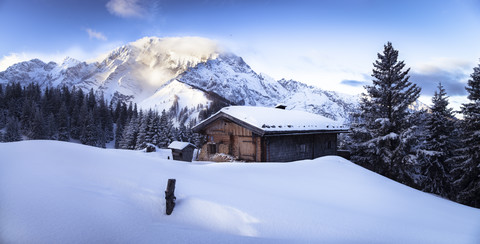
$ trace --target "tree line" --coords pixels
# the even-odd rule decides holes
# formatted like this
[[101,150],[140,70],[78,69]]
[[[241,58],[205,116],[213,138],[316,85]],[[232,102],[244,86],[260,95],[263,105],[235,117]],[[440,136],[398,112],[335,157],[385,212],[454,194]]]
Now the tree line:
[[345,146],[351,153],[351,160],[355,163],[394,180],[426,192],[430,192],[473,207],[480,207],[480,65],[476,67],[471,75],[466,88],[470,102],[462,105],[461,110],[462,119],[457,119],[449,105],[447,94],[443,86],[439,83],[432,100],[433,105],[430,111],[413,111],[408,107],[419,98],[421,88],[409,81],[408,73],[410,69],[406,69],[404,61],[398,61],[398,53],[389,41],[384,47],[383,53],[378,53],[378,58],[373,65],[373,84],[365,86],[366,91],[362,96],[358,113],[354,114],[354,121],[351,126],[351,133],[346,137]]
[[168,111],[159,112],[151,110],[146,111],[138,110],[136,104],[126,103],[119,101],[115,104],[107,102],[101,93],[96,95],[92,89],[87,93],[80,89],[74,87],[71,89],[65,86],[55,88],[47,87],[43,90],[37,83],[32,83],[27,86],[23,87],[18,83],[13,82],[0,87],[0,141],[9,142],[27,139],[41,139],[67,141],[75,141],[87,145],[105,148],[107,143],[114,143],[114,148],[127,149],[144,149],[149,143],[161,148],[166,148],[172,141],[177,140],[201,144],[203,137],[192,132],[190,124],[186,127],[182,122],[179,127],[174,126],[172,121],[175,116],[185,117],[186,111],[173,108]]

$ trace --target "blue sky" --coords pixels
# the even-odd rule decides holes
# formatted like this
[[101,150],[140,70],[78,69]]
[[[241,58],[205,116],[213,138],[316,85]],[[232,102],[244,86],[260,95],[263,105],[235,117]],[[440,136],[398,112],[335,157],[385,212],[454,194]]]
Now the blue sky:
[[480,2],[471,0],[429,1],[331,0],[305,1],[243,0],[197,0],[193,1],[169,0],[85,0],[81,1],[65,0],[0,0],[0,71],[12,63],[38,57],[43,60],[59,62],[66,56],[84,60],[88,60],[119,46],[146,36],[168,37],[173,36],[200,36],[215,40],[227,49],[242,57],[255,71],[265,73],[277,79],[284,78],[297,80],[326,89],[355,94],[363,91],[362,86],[369,83],[372,66],[378,52],[382,52],[384,43],[391,41],[408,67],[411,67],[411,80],[423,88],[423,101],[428,102],[438,82],[442,82],[446,87],[455,108],[465,101],[464,87],[473,67],[478,64],[480,56]]

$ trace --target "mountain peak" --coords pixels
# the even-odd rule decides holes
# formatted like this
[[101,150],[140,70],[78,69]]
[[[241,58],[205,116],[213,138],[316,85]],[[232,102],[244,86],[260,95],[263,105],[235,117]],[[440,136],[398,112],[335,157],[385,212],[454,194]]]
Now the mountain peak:
[[67,68],[75,66],[81,63],[81,62],[73,58],[67,56],[62,62],[61,66],[63,67],[61,68]]
[[119,47],[91,62],[82,62],[68,57],[59,65],[53,62],[46,64],[38,59],[14,65],[4,72],[0,72],[0,83],[16,81],[26,85],[31,82],[36,82],[43,86],[55,86],[60,85],[75,86],[86,91],[93,89],[104,94],[105,98],[113,101],[136,102],[145,109],[152,107],[156,109],[170,111],[180,117],[177,122],[182,123],[199,119],[207,114],[207,110],[211,111],[221,106],[230,104],[258,106],[273,106],[278,103],[286,104],[289,108],[317,113],[333,119],[340,120],[347,117],[354,105],[350,102],[344,102],[338,96],[293,80],[283,80],[277,81],[267,75],[256,73],[241,57],[222,49],[215,40],[199,37],[145,37]]
[[215,59],[223,51],[215,41],[206,38],[198,37],[167,37],[163,38],[153,37],[146,37],[130,43],[128,45],[139,50],[141,55],[154,56],[164,56],[168,57],[172,60],[179,60],[195,62],[195,63],[204,62],[210,59]]

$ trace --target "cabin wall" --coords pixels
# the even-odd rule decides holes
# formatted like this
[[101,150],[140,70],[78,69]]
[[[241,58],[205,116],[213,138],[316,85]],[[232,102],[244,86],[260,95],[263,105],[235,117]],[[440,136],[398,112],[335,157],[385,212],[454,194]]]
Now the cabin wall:
[[194,147],[190,146],[188,147],[187,147],[183,150],[182,155],[182,160],[184,161],[191,162],[193,158],[194,149],[195,149]]
[[323,156],[332,155],[336,155],[337,153],[337,134],[335,133],[327,133],[325,134],[316,134],[315,137],[315,148],[314,157],[312,158],[317,158]]
[[172,149],[172,154],[173,160],[177,160],[191,162],[193,158],[194,147],[190,146],[188,146],[182,150],[174,149]]
[[312,159],[327,155],[336,155],[336,151],[337,137],[335,133],[328,133],[326,134],[298,135],[272,136],[266,137],[264,144],[265,147],[264,152],[265,155],[262,161],[273,162],[287,162],[306,159]]
[[321,156],[330,155],[336,155],[337,137],[337,133],[328,133],[304,135],[288,135],[260,137],[249,130],[239,125],[228,120],[219,119],[208,126],[205,130],[207,137],[207,142],[202,148],[199,156],[199,160],[212,160],[212,156],[218,153],[230,155],[238,160],[262,162],[287,162],[306,159],[313,159]]
[[239,160],[252,161],[261,161],[261,157],[260,152],[261,152],[260,137],[256,135],[251,131],[232,122],[227,120],[217,120],[205,129],[205,133],[207,136],[207,143],[202,147],[202,151],[200,155],[200,160],[208,160],[214,153],[221,153],[230,155]]

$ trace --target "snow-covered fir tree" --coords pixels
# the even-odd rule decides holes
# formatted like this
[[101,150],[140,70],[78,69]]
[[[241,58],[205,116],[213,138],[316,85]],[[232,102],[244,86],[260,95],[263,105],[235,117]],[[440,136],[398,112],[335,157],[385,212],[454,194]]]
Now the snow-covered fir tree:
[[103,93],[101,93],[100,98],[97,103],[99,104],[95,107],[98,108],[94,110],[95,114],[95,117],[100,124],[100,127],[105,138],[103,141],[107,142],[113,140],[113,121],[110,110],[106,104]]
[[7,119],[6,130],[3,140],[6,142],[10,142],[23,140],[22,139],[20,129],[20,123],[18,119],[14,117],[10,117]]
[[424,178],[422,185],[422,190],[428,192],[434,193],[444,197],[447,197],[451,190],[452,179],[449,173],[453,162],[453,153],[458,142],[455,131],[455,121],[452,108],[448,108],[449,101],[446,92],[440,82],[432,100],[433,105],[431,109],[431,113],[427,114],[426,126],[425,131],[426,138],[421,150],[418,150],[418,158],[422,167],[422,174]]
[[158,142],[157,146],[161,148],[167,148],[169,144],[173,141],[173,135],[172,130],[173,126],[171,120],[169,119],[167,114],[165,110],[163,110],[160,117],[159,122],[159,135]]
[[361,100],[357,123],[352,123],[352,142],[350,148],[352,155],[352,161],[386,176],[404,183],[412,183],[413,179],[408,174],[407,166],[415,163],[415,157],[412,151],[412,144],[415,140],[414,125],[412,125],[413,115],[408,111],[408,106],[418,99],[421,89],[409,81],[408,69],[404,69],[405,65],[403,61],[398,61],[398,52],[389,41],[385,46],[382,54],[378,53],[378,58],[373,65],[373,85],[365,86],[366,91]]
[[32,124],[31,133],[30,135],[29,135],[31,139],[46,139],[46,130],[45,119],[41,110],[37,108],[35,112]]
[[94,117],[92,112],[88,112],[86,117],[82,131],[80,137],[80,142],[83,144],[93,146],[97,146],[100,144],[97,125],[95,122]]
[[158,145],[160,137],[160,133],[159,116],[157,112],[153,112],[152,110],[149,110],[149,115],[151,112],[151,116],[149,116],[150,118],[148,122],[149,124],[149,130],[146,137],[149,138],[151,144]]
[[135,150],[138,150],[143,149],[146,147],[147,143],[151,143],[148,137],[147,136],[149,128],[148,121],[150,120],[146,117],[148,117],[148,113],[144,114],[142,110],[139,113],[138,123],[139,131],[136,140]]
[[67,108],[65,104],[65,102],[63,102],[60,107],[57,118],[58,134],[58,140],[63,141],[69,141],[70,137],[69,128],[69,124],[68,117],[69,119]]
[[476,207],[480,207],[480,64],[479,64],[471,75],[466,88],[470,102],[462,105],[462,112],[464,119],[462,124],[463,142],[463,147],[460,151],[463,156],[461,161],[453,172],[456,178],[454,183],[458,201],[465,204]]
[[129,149],[134,150],[136,146],[137,139],[139,132],[139,119],[137,115],[133,115],[128,124],[124,129],[123,133],[122,140],[119,145],[119,148],[125,149]]
[[118,149],[119,148],[121,148],[120,145],[123,139],[123,136],[124,126],[120,117],[116,121],[115,135],[114,142],[114,147]]

